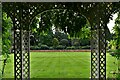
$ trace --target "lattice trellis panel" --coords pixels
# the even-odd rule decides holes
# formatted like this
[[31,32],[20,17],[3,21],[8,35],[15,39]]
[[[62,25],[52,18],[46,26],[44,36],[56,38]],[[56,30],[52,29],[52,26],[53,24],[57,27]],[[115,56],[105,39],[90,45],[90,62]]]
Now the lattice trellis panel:
[[14,49],[15,47],[14,56],[14,61],[15,59],[14,63],[15,61],[14,65],[15,63],[15,69],[14,67],[15,71],[15,79],[18,80],[23,79],[27,79],[28,80],[30,77],[30,72],[29,68],[30,70],[29,60],[30,62],[29,57],[29,31],[23,30],[18,30],[18,29],[14,31],[14,39],[15,37],[14,42],[14,46],[15,44]]
[[11,6],[15,7],[14,12],[12,12],[14,18],[11,19],[13,19],[14,33],[14,75],[16,80],[18,80],[22,79],[22,44],[21,46],[22,41],[22,37],[21,24],[21,17],[20,19],[18,15],[22,16],[21,15],[21,11],[19,11],[18,6],[19,5],[15,6],[17,5],[13,5]]
[[99,61],[99,57],[98,46],[98,42],[97,38],[98,40],[97,30],[91,30],[92,35],[91,42],[91,78],[99,78],[99,63],[98,65]]
[[91,47],[91,75],[92,79],[94,79],[98,78],[104,80],[106,79],[106,35],[105,30],[107,29],[104,29],[104,28],[100,26],[100,28],[95,28],[97,29],[92,30],[92,34]]
[[22,33],[23,31],[22,36],[22,78],[27,79],[28,80],[30,77],[30,71],[29,68],[30,70],[29,60],[30,62],[29,58],[30,60],[29,56],[30,58],[29,53],[29,31],[23,30]]
[[17,29],[17,30],[14,31],[14,67],[15,75],[15,79],[18,80],[22,78],[22,56],[21,52],[22,54],[21,49],[21,31]]
[[105,79],[106,77],[106,32],[105,34],[106,29],[100,29],[99,32],[100,40],[99,38],[100,51],[99,58],[100,56],[99,62],[100,66],[99,64],[100,69],[99,73],[100,71],[100,78]]

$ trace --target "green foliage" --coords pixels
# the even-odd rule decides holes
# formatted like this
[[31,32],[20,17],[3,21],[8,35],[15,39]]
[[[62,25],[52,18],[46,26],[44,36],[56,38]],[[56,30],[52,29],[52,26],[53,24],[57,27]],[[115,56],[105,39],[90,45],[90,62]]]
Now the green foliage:
[[113,27],[114,35],[114,39],[116,43],[116,47],[117,49],[120,48],[120,14],[119,12],[117,19],[115,21],[115,26]]
[[108,45],[109,49],[114,50],[116,49],[116,41],[114,40],[110,40],[109,44]]
[[67,33],[64,33],[62,32],[57,28],[56,27],[54,37],[58,39],[60,41],[63,39],[68,39],[68,37]]
[[50,48],[46,45],[41,45],[41,50],[45,50]]
[[80,46],[80,43],[77,41],[75,41],[73,45],[76,47]]
[[114,49],[116,50],[111,50],[111,55],[115,57],[119,60],[120,58],[120,49]]
[[10,53],[11,41],[11,30],[10,30],[12,26],[12,22],[10,18],[11,17],[7,17],[7,14],[3,12],[3,18],[2,23],[3,21],[2,26],[2,54],[3,54],[5,58],[7,58],[9,53]]
[[41,50],[41,47],[35,46],[30,46],[30,50]]
[[80,35],[79,37],[82,39],[90,39],[91,37],[90,38],[91,32],[90,27],[88,23],[83,27],[81,28],[80,32],[79,36]]
[[[43,12],[35,17],[32,24],[31,23],[33,34],[35,39],[36,40],[31,40],[32,44],[34,41],[36,41],[35,44],[36,45],[40,43],[43,44],[50,46],[52,46],[53,40],[53,38],[57,38],[59,42],[60,41],[63,39],[67,39],[68,41],[68,38],[74,37],[74,38],[79,37],[80,39],[84,39],[88,38],[89,40],[90,36],[90,27],[88,23],[87,25],[87,21],[85,17],[76,12],[75,12],[72,10],[54,9],[56,10],[48,10]],[[52,27],[55,27],[55,34],[52,30]],[[66,40],[66,43],[65,44],[61,44],[64,46],[68,44]],[[71,44],[67,45],[70,46],[71,46]],[[54,44],[53,45],[55,48]],[[69,37],[68,36],[69,34]]]
[[35,33],[37,32],[32,32],[30,42],[32,46],[39,45],[37,44],[42,44],[50,46],[52,46],[53,34],[51,30],[49,30],[46,34],[43,30],[43,32],[39,32]]
[[0,37],[0,54],[1,56],[2,48],[2,37]]
[[83,46],[90,45],[90,39],[80,39],[80,45]]
[[111,48],[111,54],[117,58],[118,60],[119,58],[117,57],[120,57],[119,55],[120,55],[119,51],[120,49],[120,13],[119,11],[118,16],[115,21],[115,26],[113,28],[113,38],[110,42],[108,46]]
[[47,31],[49,32],[47,33],[42,32],[39,36],[40,42],[38,43],[44,44],[50,46],[52,46],[53,33],[51,31]]
[[54,50],[54,48],[53,47],[49,47],[49,50]]
[[87,46],[82,46],[81,49],[90,49],[90,45],[85,45]]
[[56,46],[54,49],[61,50],[65,49],[65,46],[61,45]]
[[[113,40],[111,40],[109,46],[111,47],[110,54],[115,57],[118,61],[119,63],[120,59],[120,13],[119,11],[118,16],[115,21],[115,26],[113,28],[113,32],[114,30],[113,35]],[[118,65],[118,72],[117,77],[120,78],[120,72],[119,74],[120,70],[120,62]],[[114,46],[114,47],[113,48],[113,46]]]
[[9,55],[11,51],[10,52],[11,48],[11,38],[12,40],[11,35],[11,30],[10,30],[12,26],[12,22],[10,18],[11,17],[8,17],[6,13],[3,12],[2,25],[2,54],[3,60],[2,73],[2,77],[4,73],[4,69],[6,65],[7,61],[9,57]]
[[68,47],[65,49],[72,50],[76,49],[75,46],[70,46],[72,47]]
[[30,26],[31,31],[37,33],[37,28],[38,28],[36,23],[40,22],[39,21],[39,20],[36,16],[33,20],[31,25]]
[[[76,12],[75,12],[72,10],[66,10],[57,9],[53,10],[49,10],[42,13],[38,15],[35,19],[38,19],[34,21],[38,22],[35,24],[39,24],[39,26],[37,27],[34,28],[36,28],[35,31],[39,31],[40,32],[45,31],[43,32],[48,32],[53,25],[57,28],[62,29],[62,31],[64,31],[66,33],[70,34],[70,36],[74,36],[76,37],[78,36],[79,38],[80,29],[85,26],[87,22],[85,17]],[[34,24],[32,25],[34,26]]]
[[57,38],[53,38],[52,44],[53,42],[53,47],[57,47],[59,44],[59,42]]
[[67,46],[69,42],[68,41],[67,39],[62,39],[60,42],[60,44],[64,45],[62,46]]

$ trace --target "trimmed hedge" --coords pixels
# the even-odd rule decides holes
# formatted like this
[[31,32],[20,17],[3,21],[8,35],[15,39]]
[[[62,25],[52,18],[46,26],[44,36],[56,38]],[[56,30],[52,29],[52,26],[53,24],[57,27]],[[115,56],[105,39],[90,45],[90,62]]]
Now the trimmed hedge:
[[53,49],[61,50],[65,49],[65,46],[60,45],[56,47]]
[[86,46],[81,46],[81,49],[88,49],[92,48],[88,45]]
[[77,46],[70,46],[72,47],[67,47],[67,50],[72,50],[81,49],[81,46],[75,47]]
[[36,46],[30,46],[30,50],[40,50],[40,47]]
[[75,48],[75,46],[70,46],[72,47],[68,47],[65,49],[70,50],[74,50]]
[[62,39],[60,42],[61,45],[66,46],[67,46],[69,42],[68,41],[67,39]]
[[30,46],[30,50],[49,50],[49,47],[46,45],[40,45],[42,46],[37,47],[39,46]]
[[49,47],[46,45],[41,45],[41,50],[49,50]]
[[49,50],[54,50],[54,48],[53,47],[49,47]]
[[36,46],[32,46],[31,45],[30,50],[64,50],[65,49],[70,50],[83,49],[90,49],[90,46],[89,45],[85,46],[81,46],[75,47],[76,46],[66,47],[62,45],[60,45],[54,48],[55,47],[50,47],[46,45],[41,45],[40,47]]

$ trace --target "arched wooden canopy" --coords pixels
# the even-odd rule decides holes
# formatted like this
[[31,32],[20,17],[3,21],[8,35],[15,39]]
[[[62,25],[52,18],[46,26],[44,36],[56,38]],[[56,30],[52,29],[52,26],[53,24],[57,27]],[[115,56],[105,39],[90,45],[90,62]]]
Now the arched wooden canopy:
[[91,34],[92,32],[91,41],[91,78],[93,79],[97,78],[106,80],[106,36],[107,24],[112,17],[112,14],[117,12],[120,11],[120,3],[102,2],[93,2],[89,3],[79,2],[75,3],[77,2],[56,2],[47,3],[49,2],[42,3],[44,2],[3,2],[2,4],[2,8],[11,18],[13,22],[14,30],[14,51],[14,72],[15,80],[24,79],[22,78],[29,79],[30,79],[30,55],[29,57],[30,49],[30,43],[29,36],[30,36],[29,32],[30,28],[30,24],[33,18],[40,13],[46,10],[55,9],[67,9],[72,10],[76,12],[78,12],[83,15],[87,18],[91,25]]
[[[14,18],[18,18],[17,22],[18,21],[21,21],[21,18],[23,21],[21,22],[25,22],[27,26],[35,16],[44,11],[52,9],[67,9],[72,10],[76,12],[78,12],[83,15],[86,16],[86,17],[89,21],[91,24],[92,26],[94,21],[94,24],[96,20],[97,22],[99,18],[100,19],[104,22],[108,23],[110,17],[112,17],[111,14],[119,10],[118,7],[120,7],[115,5],[119,5],[117,3],[103,2],[97,3],[99,2],[94,3],[96,2],[92,3],[86,3],[80,2],[76,3],[75,1],[75,3],[67,2],[62,3],[61,1],[61,3],[57,2],[59,3],[55,2],[48,3],[46,2],[44,3],[40,2],[42,3],[38,2],[37,3],[35,2],[15,2],[17,3],[13,2],[9,3],[10,2],[6,3],[8,2],[4,3],[2,3],[3,5],[3,11],[7,12],[7,14],[11,17],[13,21],[15,21]],[[28,28],[26,27],[24,28],[26,29]],[[21,27],[23,28],[25,27]],[[56,5],[58,6],[55,6]],[[102,15],[103,14],[105,15]]]

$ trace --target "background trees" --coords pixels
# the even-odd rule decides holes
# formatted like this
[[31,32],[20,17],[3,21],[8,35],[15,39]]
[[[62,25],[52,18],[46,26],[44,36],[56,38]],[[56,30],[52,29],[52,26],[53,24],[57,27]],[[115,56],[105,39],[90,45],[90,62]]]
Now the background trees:
[[[90,44],[86,44],[86,42],[82,42],[83,40],[81,39],[89,39],[85,41],[87,41],[87,43],[89,43],[90,35],[90,27],[85,17],[79,14],[78,13],[71,10],[67,10],[57,9],[55,10],[49,10],[42,13],[37,16],[31,26],[32,28],[32,34],[36,40],[36,43],[42,45],[46,45],[50,47],[54,46],[51,41],[53,41],[54,38],[56,38],[60,44],[59,44],[62,48],[62,46],[67,48],[68,47],[74,46],[75,45],[71,43],[75,43],[77,46],[76,42],[77,43],[85,46]],[[71,41],[74,39],[75,39],[78,38],[79,40],[79,42]],[[34,45],[33,43],[32,45]],[[80,46],[79,44],[78,46]]]
[[120,13],[118,13],[118,16],[115,21],[115,26],[113,28],[113,33],[110,34],[112,34],[112,38],[111,38],[109,46],[111,50],[112,49],[113,50],[120,49]]
[[113,28],[112,39],[110,40],[109,47],[111,50],[110,49],[110,54],[115,57],[116,57],[118,63],[114,62],[115,66],[117,63],[118,65],[117,71],[119,71],[114,73],[117,74],[117,77],[120,78],[120,13],[119,11],[118,16],[115,21],[115,26]]
[[115,41],[116,45],[116,49],[120,49],[120,14],[119,12],[117,19],[115,21],[115,25],[113,29],[114,31],[114,37],[113,37]]

